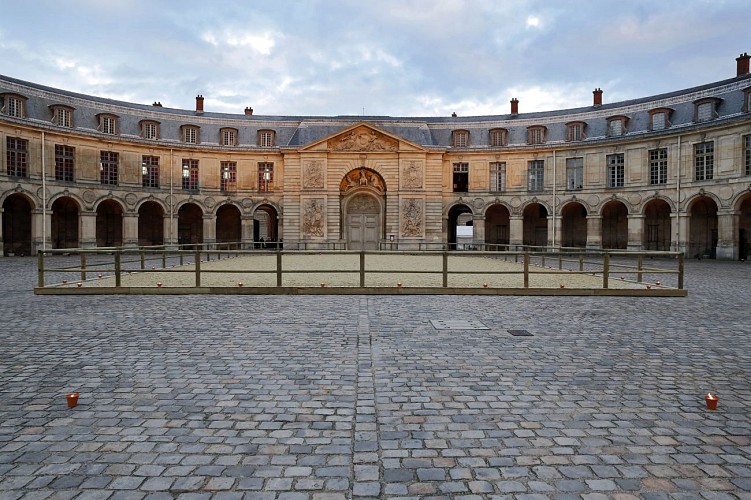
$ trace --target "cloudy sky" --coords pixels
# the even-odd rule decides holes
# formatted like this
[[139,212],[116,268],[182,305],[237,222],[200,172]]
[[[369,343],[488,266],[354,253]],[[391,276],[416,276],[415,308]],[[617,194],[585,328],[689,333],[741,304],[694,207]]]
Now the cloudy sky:
[[241,113],[247,105],[262,115],[359,115],[430,116],[500,114],[509,113],[509,99],[518,97],[521,113],[591,105],[593,88],[602,87],[606,103],[678,90],[735,76],[735,57],[751,50],[748,21],[751,16],[749,0],[526,0],[216,0],[37,0],[3,1],[0,29],[0,74],[77,92],[145,104],[159,101],[166,107],[194,109],[196,94],[205,95],[205,111]]

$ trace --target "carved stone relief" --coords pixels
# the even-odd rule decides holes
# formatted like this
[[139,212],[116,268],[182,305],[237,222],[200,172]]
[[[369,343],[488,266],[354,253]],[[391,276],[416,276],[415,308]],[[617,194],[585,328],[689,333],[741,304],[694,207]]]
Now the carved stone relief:
[[322,199],[310,199],[304,201],[303,210],[302,228],[304,236],[323,237],[324,235],[324,202]]
[[402,171],[402,187],[415,189],[423,187],[423,166],[421,161],[412,160],[404,165]]
[[421,237],[424,231],[423,216],[423,200],[419,199],[406,199],[402,201],[401,230],[402,237]]
[[380,209],[378,202],[372,196],[364,195],[357,195],[347,204],[347,213],[378,213]]
[[359,128],[330,141],[330,148],[335,151],[396,151],[398,147],[396,142],[367,128]]
[[345,175],[340,186],[340,191],[345,192],[360,187],[369,186],[381,192],[385,191],[385,186],[381,177],[378,173],[361,167],[360,169],[354,170]]
[[303,178],[303,189],[319,189],[324,187],[324,177],[323,160],[312,160],[304,163]]

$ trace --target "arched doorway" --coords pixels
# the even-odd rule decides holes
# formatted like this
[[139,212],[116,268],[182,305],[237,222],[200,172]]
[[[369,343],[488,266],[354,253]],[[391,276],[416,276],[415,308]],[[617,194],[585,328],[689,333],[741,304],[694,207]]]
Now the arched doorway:
[[670,205],[664,200],[656,199],[647,203],[644,209],[644,217],[645,215],[643,241],[645,250],[669,251],[671,243],[671,212]]
[[32,207],[31,203],[25,195],[19,194],[12,194],[6,198],[2,205],[3,211],[2,217],[3,253],[6,256],[27,256],[31,254],[32,244],[31,238],[32,232],[32,218],[31,213]]
[[523,209],[523,245],[530,246],[547,246],[548,242],[548,225],[547,221],[548,213],[547,209],[542,205],[538,203],[531,203]]
[[561,246],[566,247],[571,247],[582,248],[586,247],[587,237],[587,212],[584,206],[576,202],[565,204],[561,212],[562,224]]
[[741,203],[739,207],[739,233],[738,237],[739,247],[739,260],[746,261],[751,250],[751,196],[747,196]]
[[178,244],[184,245],[199,244],[203,242],[203,213],[200,207],[193,203],[186,203],[179,208],[178,213]]
[[373,170],[364,167],[348,172],[343,178],[340,184],[342,227],[343,238],[347,243],[347,248],[351,250],[378,250],[379,241],[384,238],[385,206],[384,200],[386,189],[385,182],[379,173]]
[[139,246],[155,246],[164,244],[164,211],[162,207],[159,203],[152,201],[147,201],[140,206],[138,212],[138,242]]
[[218,208],[216,215],[216,238],[218,243],[236,243],[235,248],[239,248],[241,237],[241,215],[240,211],[236,206],[229,204],[225,204]]
[[455,250],[462,247],[461,242],[471,242],[473,239],[473,231],[472,210],[466,205],[460,204],[454,206],[449,210],[448,217],[448,228],[447,241],[449,250]]
[[689,255],[698,258],[715,258],[718,238],[717,219],[717,206],[714,200],[707,196],[701,196],[694,201],[691,205],[690,212],[690,224],[688,248]]
[[79,248],[79,205],[72,197],[61,197],[54,201],[51,207],[52,212],[51,217],[51,240],[52,247],[56,249],[69,248]]
[[621,201],[610,201],[602,208],[602,248],[607,249],[626,249],[628,242],[628,209]]
[[496,204],[486,209],[485,222],[485,242],[492,245],[504,246],[501,248],[488,247],[492,250],[505,250],[510,241],[510,212],[506,207],[500,204]]
[[255,242],[261,242],[257,245],[264,247],[271,247],[275,248],[279,236],[278,219],[278,214],[276,209],[272,206],[268,204],[264,204],[257,207],[254,212],[253,229],[253,238]]
[[104,200],[97,206],[96,223],[96,241],[98,247],[111,247],[122,246],[123,222],[123,210],[121,205],[117,202],[113,200]]

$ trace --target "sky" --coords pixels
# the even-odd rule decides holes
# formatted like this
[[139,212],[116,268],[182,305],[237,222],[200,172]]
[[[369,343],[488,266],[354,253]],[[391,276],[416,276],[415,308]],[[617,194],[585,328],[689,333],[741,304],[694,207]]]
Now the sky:
[[518,98],[520,113],[591,106],[593,89],[603,88],[603,103],[650,96],[735,77],[737,56],[751,50],[749,23],[751,4],[748,0],[283,0],[32,0],[27,2],[0,0],[3,21],[0,25],[0,74],[70,91],[141,104],[160,102],[167,108],[195,109],[195,95],[204,95],[204,111],[242,114],[249,105],[256,115],[319,116],[352,115],[416,117],[496,115],[509,113],[511,98]]

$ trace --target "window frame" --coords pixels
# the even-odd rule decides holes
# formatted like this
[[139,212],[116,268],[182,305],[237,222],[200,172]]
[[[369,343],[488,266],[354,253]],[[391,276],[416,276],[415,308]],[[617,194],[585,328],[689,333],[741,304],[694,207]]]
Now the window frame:
[[[98,122],[97,130],[101,133],[108,135],[119,135],[119,116],[109,113],[100,113],[96,115]],[[111,123],[111,128],[107,125]]]
[[220,164],[220,191],[228,193],[237,191],[237,161],[222,161]]
[[[718,116],[717,109],[722,99],[714,97],[708,97],[700,99],[694,101],[694,115],[693,119],[694,123],[703,123],[715,120]],[[703,111],[702,110],[705,106],[709,106],[709,118],[702,118]]]
[[[622,115],[616,115],[607,118],[607,137],[621,137],[626,135],[629,117]],[[620,129],[620,133],[617,134],[613,133],[613,123],[619,123]]]
[[741,111],[743,112],[747,112],[751,111],[751,87],[748,87],[743,90],[744,94],[744,98],[742,107]]
[[74,147],[62,144],[55,144],[55,180],[63,182],[75,182],[75,149]]
[[538,145],[546,143],[547,139],[547,127],[540,125],[535,125],[527,127],[527,144],[532,145]]
[[663,185],[667,184],[668,172],[668,148],[656,148],[648,151],[649,173],[650,185]]
[[257,166],[258,178],[258,192],[273,192],[274,188],[274,162],[258,162]]
[[694,181],[706,181],[714,179],[714,156],[715,154],[714,141],[704,141],[699,143],[694,144],[694,164],[695,170]]
[[270,148],[275,146],[276,142],[276,134],[274,130],[268,129],[262,129],[257,131],[257,146],[264,148]]
[[[26,102],[28,98],[20,94],[10,92],[0,94],[3,101],[0,109],[0,113],[10,117],[23,119],[27,117],[26,110]],[[16,103],[13,108],[13,112],[11,112],[11,103]]]
[[545,178],[544,173],[545,165],[545,161],[537,159],[528,161],[527,176],[527,192],[540,192],[544,191],[544,182]]
[[160,157],[152,155],[142,155],[142,187],[149,188],[160,188]]
[[[160,122],[153,120],[140,120],[139,123],[141,135],[142,138],[148,140],[160,140]],[[149,133],[151,127],[153,127],[153,134]]]
[[119,185],[119,153],[111,151],[100,151],[100,185],[112,185],[116,186]]
[[625,153],[614,153],[606,155],[606,170],[607,188],[612,189],[622,188],[625,187]]
[[[672,125],[670,120],[673,110],[672,108],[655,108],[649,111],[649,131],[660,131],[669,129]],[[655,127],[655,117],[661,114],[664,118],[663,126],[659,128]]]
[[[219,144],[223,146],[237,146],[238,142],[239,130],[235,128],[231,127],[221,127],[219,133]],[[231,140],[227,142],[227,134],[232,134]]]
[[181,175],[182,189],[186,191],[198,191],[200,188],[200,165],[198,159],[184,158],[181,164]]
[[457,148],[465,148],[469,147],[470,143],[470,131],[463,129],[452,130],[452,147]]
[[584,156],[579,156],[575,157],[566,158],[566,191],[580,191],[583,189],[584,173]]
[[504,128],[495,128],[489,130],[489,147],[505,147],[508,143],[508,130]]
[[745,167],[745,175],[747,176],[751,175],[751,134],[743,136],[744,149]]
[[26,178],[29,176],[29,168],[28,164],[29,156],[29,140],[20,137],[6,136],[6,174],[11,177]]
[[76,109],[68,105],[57,104],[49,106],[52,115],[51,120],[52,123],[58,126],[66,128],[74,128],[74,110]]
[[469,192],[469,163],[467,162],[460,161],[452,163],[452,192],[465,193]]
[[507,191],[507,163],[503,161],[490,162],[490,192],[502,193]]
[[200,144],[200,127],[195,125],[186,125],[188,124],[180,126],[181,142],[188,144]]
[[586,140],[586,135],[585,131],[586,129],[587,123],[583,121],[575,121],[566,123],[566,141],[573,142],[577,142]]

